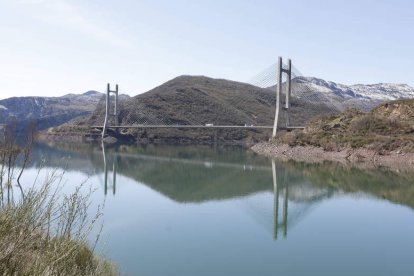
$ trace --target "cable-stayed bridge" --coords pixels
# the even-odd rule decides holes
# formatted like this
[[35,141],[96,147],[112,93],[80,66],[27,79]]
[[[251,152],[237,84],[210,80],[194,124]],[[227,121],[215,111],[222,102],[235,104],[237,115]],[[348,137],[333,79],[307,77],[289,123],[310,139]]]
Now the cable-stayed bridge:
[[[331,114],[340,110],[337,106],[313,87],[311,83],[305,81],[299,70],[293,66],[291,60],[284,62],[280,56],[277,63],[273,64],[246,83],[240,83],[223,80],[214,80],[206,78],[200,78],[197,83],[191,83],[191,80],[181,79],[182,87],[175,87],[174,83],[166,82],[167,90],[150,91],[134,98],[133,106],[126,107],[118,104],[118,84],[113,91],[108,83],[105,104],[105,117],[102,125],[96,124],[91,127],[102,130],[102,137],[106,136],[109,128],[113,133],[123,129],[134,128],[138,129],[153,128],[202,129],[239,129],[254,130],[267,129],[272,130],[272,137],[276,136],[277,131],[283,129],[288,130],[304,128],[305,122],[315,116],[323,114]],[[130,112],[124,112],[124,108],[129,108]]]

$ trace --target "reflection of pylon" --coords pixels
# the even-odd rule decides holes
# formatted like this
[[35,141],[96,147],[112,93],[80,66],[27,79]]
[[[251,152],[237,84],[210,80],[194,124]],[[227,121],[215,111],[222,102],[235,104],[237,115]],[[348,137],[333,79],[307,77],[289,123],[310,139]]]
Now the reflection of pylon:
[[292,67],[290,58],[288,61],[287,69],[284,69],[283,66],[282,57],[279,57],[278,62],[277,75],[276,98],[276,108],[274,124],[272,137],[275,138],[276,136],[278,125],[279,116],[280,102],[282,87],[282,77],[283,73],[287,73],[286,90],[287,88],[286,95],[285,107],[286,111],[286,128],[290,127],[289,126],[289,111],[290,107],[291,87]]
[[[104,165],[104,194],[107,195],[108,185],[108,164],[106,156],[105,144],[102,141],[102,149]],[[113,176],[112,180],[113,182],[112,189],[114,196],[116,192],[116,185],[117,163],[117,155],[115,155],[113,163]]]
[[279,201],[278,203],[279,196],[279,192],[277,184],[276,166],[274,160],[272,160],[272,168],[274,195],[274,230],[273,228],[274,237],[275,241],[277,239],[278,229],[278,211]]
[[[272,160],[272,173],[273,177],[274,197],[274,230],[273,228],[274,239],[276,240],[278,236],[278,230],[279,224],[278,220],[279,206],[279,189],[277,181],[276,167],[275,162],[276,161]],[[285,177],[284,181],[285,185],[283,192],[283,233],[285,238],[287,237],[288,209],[288,183],[286,180],[286,170],[285,172]]]
[[[102,137],[103,139],[106,134],[107,126],[108,125],[109,117],[114,117],[114,126],[118,126],[119,124],[118,111],[118,84],[116,84],[116,86],[115,90],[111,90],[110,88],[110,84],[108,82],[107,86],[106,99],[106,110],[104,124],[102,133]],[[110,94],[114,92],[115,98],[115,103],[113,113],[110,113]]]

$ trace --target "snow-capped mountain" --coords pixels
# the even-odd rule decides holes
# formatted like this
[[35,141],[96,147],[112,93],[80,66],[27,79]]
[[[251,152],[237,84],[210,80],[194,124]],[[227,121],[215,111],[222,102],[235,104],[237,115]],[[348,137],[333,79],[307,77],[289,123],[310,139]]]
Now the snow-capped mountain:
[[380,84],[375,84],[365,85],[359,84],[350,86],[350,88],[358,94],[366,96],[367,98],[383,100],[393,100],[407,98],[414,98],[414,88],[406,84],[379,83]]
[[378,83],[380,84],[358,84],[349,86],[329,81],[312,77],[298,77],[293,81],[297,83],[307,84],[311,87],[317,91],[328,93],[333,93],[341,97],[348,98],[346,97],[359,98],[373,99],[382,100],[394,100],[406,98],[414,98],[414,88],[406,84]]
[[359,108],[364,110],[368,110],[385,101],[401,99],[414,98],[414,88],[406,84],[398,84],[384,83],[364,85],[362,84],[351,85],[350,86],[312,77],[298,77],[292,80],[293,85],[292,89],[293,96],[300,98],[305,98],[311,101],[318,101],[329,102],[331,105],[340,110],[351,107]]

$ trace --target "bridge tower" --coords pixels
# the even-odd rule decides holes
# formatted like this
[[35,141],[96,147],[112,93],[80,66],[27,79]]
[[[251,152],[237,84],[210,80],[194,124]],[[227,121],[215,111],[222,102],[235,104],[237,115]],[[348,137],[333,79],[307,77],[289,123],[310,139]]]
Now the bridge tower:
[[290,101],[291,95],[291,88],[292,68],[292,64],[291,59],[288,59],[287,68],[283,68],[283,62],[282,57],[278,57],[277,74],[276,97],[276,106],[275,117],[272,136],[274,138],[276,137],[278,125],[279,117],[281,94],[283,87],[282,82],[283,72],[287,75],[285,96],[286,96],[284,109],[286,116],[286,128],[287,130],[290,124],[289,119],[289,114],[291,105]]
[[[102,134],[102,140],[106,134],[109,118],[112,117],[114,118],[114,126],[119,126],[119,122],[118,103],[118,84],[116,84],[115,89],[116,90],[111,90],[110,86],[109,82],[107,85],[106,98],[106,108],[104,124]],[[115,101],[114,106],[113,113],[110,112],[111,97],[111,93],[113,93],[115,97]]]

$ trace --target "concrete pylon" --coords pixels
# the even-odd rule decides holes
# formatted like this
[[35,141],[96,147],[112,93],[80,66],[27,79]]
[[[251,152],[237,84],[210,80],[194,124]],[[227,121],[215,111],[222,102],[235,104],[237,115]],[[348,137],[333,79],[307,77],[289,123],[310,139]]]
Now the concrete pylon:
[[286,128],[288,128],[290,124],[290,117],[289,117],[291,102],[290,100],[291,96],[291,86],[292,70],[292,66],[291,59],[288,59],[287,65],[287,69],[283,71],[287,74],[286,87],[286,93],[285,106],[285,110]]
[[[118,84],[116,84],[115,89],[116,90],[111,90],[110,86],[109,82],[107,85],[106,98],[106,108],[105,117],[102,134],[102,140],[106,134],[107,129],[108,125],[109,117],[114,117],[114,126],[119,126],[118,101]],[[115,97],[115,101],[114,108],[112,113],[110,112],[111,94],[112,93],[113,93]]]
[[272,138],[275,138],[277,133],[278,128],[279,114],[281,102],[280,103],[282,88],[282,77],[285,72],[287,76],[286,87],[286,98],[285,102],[286,118],[286,129],[289,125],[289,115],[290,107],[291,87],[292,67],[290,58],[288,61],[288,68],[286,69],[283,68],[283,62],[282,57],[278,57],[277,74],[276,97],[276,106]]

